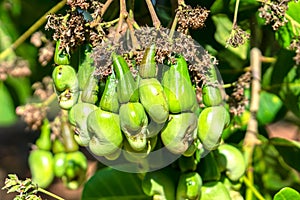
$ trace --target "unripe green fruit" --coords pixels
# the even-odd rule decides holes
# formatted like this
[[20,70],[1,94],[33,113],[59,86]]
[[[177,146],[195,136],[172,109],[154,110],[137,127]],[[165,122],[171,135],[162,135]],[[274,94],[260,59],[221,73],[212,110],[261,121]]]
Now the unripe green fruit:
[[53,156],[51,152],[44,150],[34,150],[32,151],[31,151],[28,158],[28,162],[32,177],[32,182],[36,184],[38,184],[39,187],[43,188],[47,188],[52,182],[54,178],[53,161]]
[[61,41],[59,40],[56,41],[56,46],[55,50],[54,59],[55,64],[60,65],[66,65],[70,64],[69,57],[70,59],[69,53],[68,55],[65,51],[64,53],[64,49],[60,49],[60,45]]
[[197,162],[194,157],[194,156],[187,157],[182,155],[178,160],[178,164],[181,172],[188,172],[195,171],[197,167]]
[[43,121],[43,124],[41,128],[41,132],[39,137],[36,141],[36,144],[39,149],[46,150],[48,151],[51,150],[52,143],[51,138],[51,133],[49,121],[46,117]]
[[65,171],[63,177],[62,175],[62,180],[66,187],[70,189],[77,189],[84,181],[86,177],[87,164],[87,160],[84,154],[80,151],[74,151],[76,152],[71,152],[66,154],[65,163],[66,161],[65,167]]
[[169,70],[165,72],[163,78],[162,83],[169,105],[169,111],[172,113],[178,113],[186,111],[191,111],[195,104],[196,99],[195,92],[193,88],[189,82],[183,77],[183,75],[178,72],[175,68],[171,66]]
[[176,196],[176,200],[199,200],[201,196],[201,192],[202,180],[200,176],[197,172],[188,172],[190,173],[185,173],[180,176],[177,188]]
[[62,177],[64,175],[66,167],[66,153],[62,152],[60,153],[58,153],[54,155],[54,173],[56,177]]
[[198,120],[198,136],[200,139],[204,147],[208,150],[212,150],[216,148],[219,144],[224,127],[229,123],[230,117],[228,111],[222,106],[214,106],[212,107],[208,107],[203,110],[200,114]]
[[219,182],[213,181],[215,182],[208,182],[204,184],[201,188],[201,194],[202,192],[201,199],[202,200],[231,200],[230,194],[229,193],[225,186],[224,187],[223,183],[218,181]]
[[159,170],[160,171],[147,172],[145,176],[142,181],[142,188],[145,194],[149,196],[153,196],[153,200],[154,199],[170,200],[175,199],[175,188],[174,181],[170,175],[170,174],[165,173],[165,171]]
[[99,156],[103,156],[111,154],[116,151],[123,142],[123,138],[122,133],[120,127],[120,122],[119,115],[98,109],[89,114],[87,121],[87,126],[89,134],[93,136],[92,137],[89,143],[89,147],[91,151],[95,154]]
[[134,79],[134,78],[129,69],[128,65],[123,57],[114,53],[112,55],[113,64],[113,68],[116,74],[117,80],[118,78],[117,91],[118,99],[120,103],[136,102],[139,98],[138,90],[138,86]]
[[139,90],[140,100],[146,111],[149,115],[151,119],[155,122],[159,124],[163,123],[168,119],[169,113],[168,103],[166,97],[164,93],[163,88],[159,82],[156,78],[151,78],[149,79],[141,79],[139,83]]
[[57,94],[60,107],[64,109],[70,109],[77,102],[79,95],[79,88],[77,76],[75,70],[71,66],[67,65],[60,65],[56,67],[55,68],[52,73],[52,77],[54,84],[55,91]]
[[161,137],[162,141],[167,149],[171,152],[175,154],[181,154],[185,152],[193,141],[194,139],[194,131],[197,127],[197,117],[194,113],[190,113],[186,112],[187,113],[174,114],[170,114],[169,120],[167,124],[163,130],[161,132]]
[[244,157],[240,150],[233,146],[228,144],[222,144],[217,148],[218,153],[225,157],[226,163],[226,174],[230,180],[235,181],[239,180],[244,174],[246,169],[246,165]]
[[99,81],[97,77],[95,75],[91,74],[88,79],[82,91],[81,98],[82,102],[91,103],[89,104],[94,104],[98,101],[99,85]]
[[103,110],[115,113],[118,113],[120,105],[119,104],[116,88],[117,86],[117,80],[114,73],[112,73],[107,79],[106,81],[105,88],[100,101],[100,108]]
[[89,114],[95,110],[99,108],[98,107],[92,104],[86,103],[80,102],[82,103],[78,103],[71,108],[69,112],[69,122],[76,127],[76,133],[75,137],[74,137],[77,143],[82,146],[87,146],[89,142],[91,136],[89,134],[87,128],[87,119]]
[[217,87],[219,86],[216,86],[204,85],[202,89],[202,96],[203,102],[205,105],[206,106],[216,106],[221,104],[222,102],[222,97],[221,93],[220,88]]
[[121,128],[125,135],[129,143],[134,150],[139,151],[143,150],[146,146],[146,135],[148,120],[148,118],[146,114],[143,105],[138,102],[133,102],[135,103],[128,102],[130,103],[122,104],[119,111],[120,120],[120,124]]

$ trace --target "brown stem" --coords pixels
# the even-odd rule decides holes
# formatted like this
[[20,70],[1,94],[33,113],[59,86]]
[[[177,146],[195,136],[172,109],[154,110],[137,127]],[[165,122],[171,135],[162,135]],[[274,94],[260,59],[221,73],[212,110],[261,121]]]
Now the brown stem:
[[159,29],[161,25],[161,23],[159,19],[160,18],[158,18],[152,3],[151,0],[145,0],[150,13],[152,19],[153,25],[156,29]]
[[[253,173],[252,159],[254,148],[256,145],[260,144],[259,140],[257,138],[258,127],[258,123],[256,118],[256,114],[258,110],[259,106],[259,102],[261,86],[260,82],[261,80],[261,53],[259,49],[255,48],[253,48],[250,53],[250,62],[252,74],[253,79],[252,80],[251,98],[250,107],[250,111],[251,115],[248,124],[246,134],[244,140],[243,148],[245,153],[245,157],[247,165],[247,176],[252,186],[254,182]],[[253,193],[253,191],[247,188],[246,193],[246,199],[252,199]]]
[[128,13],[126,9],[126,0],[120,0],[120,12],[118,25],[116,31],[114,42],[115,43],[117,43],[119,40],[121,36],[122,27],[124,22],[124,19],[126,19],[128,15]]
[[103,16],[106,11],[110,5],[113,1],[114,0],[107,0],[103,6],[101,10],[101,15]]

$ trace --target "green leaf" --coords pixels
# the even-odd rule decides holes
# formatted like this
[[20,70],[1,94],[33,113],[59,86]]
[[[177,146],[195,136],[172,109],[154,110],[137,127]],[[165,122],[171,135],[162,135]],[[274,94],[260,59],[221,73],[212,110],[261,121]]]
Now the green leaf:
[[15,96],[16,97],[15,100],[19,101],[17,102],[16,103],[21,105],[26,103],[31,94],[32,91],[31,88],[30,80],[27,78],[18,78],[8,77],[6,81],[7,86],[9,86],[9,87]]
[[152,198],[146,196],[142,190],[142,182],[139,178],[137,174],[118,171],[114,169],[110,168],[104,168],[95,173],[88,181],[85,185],[83,191],[81,200],[120,200],[124,199],[139,200],[147,200]]
[[291,1],[288,5],[288,9],[286,13],[290,18],[289,19],[288,23],[278,29],[278,31],[276,31],[276,38],[280,45],[285,48],[289,47],[290,44],[292,40],[300,30],[299,27],[298,27],[293,24],[300,24],[300,16],[299,14],[300,4],[293,1]]
[[300,117],[300,77],[299,79],[300,69],[297,67],[293,67],[288,73],[284,79],[282,83],[281,89],[279,93],[281,98],[282,98],[287,108],[297,116]]
[[8,90],[2,81],[1,83],[0,81],[0,114],[1,112],[0,119],[0,126],[5,126],[13,124],[16,120],[17,118],[15,112],[14,104],[13,103],[13,99],[12,99]]
[[[232,22],[226,15],[222,14],[218,14],[211,17],[216,27],[215,37],[216,41],[223,45],[224,46],[226,46],[226,41],[230,36],[230,35],[232,28]],[[248,43],[244,43],[246,44],[240,46],[236,48],[234,48],[230,46],[227,49],[238,56],[243,60],[247,58],[248,50]]]
[[256,116],[260,124],[263,125],[273,122],[276,116],[283,104],[281,100],[277,95],[271,93],[265,92],[267,91],[262,91],[260,94],[259,110],[258,111]]
[[280,191],[276,193],[273,199],[274,200],[291,200],[291,199],[295,200],[300,199],[300,194],[295,190],[289,187],[284,187],[286,188],[282,188]]
[[297,170],[298,171],[300,171],[300,163],[298,162],[296,162],[300,160],[300,143],[296,141],[287,140],[282,138],[271,138],[270,141],[270,143],[274,145],[274,146],[280,154],[286,163],[291,167]]

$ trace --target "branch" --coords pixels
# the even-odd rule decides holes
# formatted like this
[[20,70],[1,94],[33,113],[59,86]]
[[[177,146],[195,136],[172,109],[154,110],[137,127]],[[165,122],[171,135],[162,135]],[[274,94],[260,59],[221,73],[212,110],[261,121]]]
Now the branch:
[[160,18],[158,18],[152,3],[151,0],[145,0],[147,4],[147,6],[148,8],[152,19],[153,25],[156,29],[159,29],[161,25],[161,23],[159,19]]
[[45,23],[49,14],[55,13],[59,10],[66,4],[67,0],[63,0],[57,4],[47,12],[41,17],[24,33],[9,47],[2,52],[1,52],[0,56],[0,60],[4,59],[5,58],[20,45],[31,35],[41,26]]
[[120,0],[120,12],[118,25],[116,31],[114,42],[115,43],[117,43],[119,40],[121,36],[122,26],[124,22],[124,19],[126,19],[128,15],[128,13],[126,9],[126,0]]
[[[251,115],[248,124],[243,146],[245,154],[245,156],[247,167],[247,176],[249,180],[249,184],[253,185],[254,181],[253,175],[252,158],[255,145],[260,144],[260,142],[257,138],[258,127],[258,123],[256,119],[256,114],[258,110],[259,106],[259,100],[260,96],[259,95],[261,88],[261,83],[260,85],[261,77],[261,53],[259,49],[255,48],[253,48],[250,53],[250,62],[252,74],[253,79],[252,80],[251,98],[250,107],[250,111]],[[248,200],[252,199],[253,193],[253,191],[248,187],[247,186],[246,195],[246,200]]]

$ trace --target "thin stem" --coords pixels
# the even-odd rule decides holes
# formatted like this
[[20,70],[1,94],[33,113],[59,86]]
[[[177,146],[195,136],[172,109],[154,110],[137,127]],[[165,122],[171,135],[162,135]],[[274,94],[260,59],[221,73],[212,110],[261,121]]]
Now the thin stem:
[[237,17],[239,5],[240,0],[236,0],[235,8],[233,22],[233,27],[235,27],[237,23]]
[[260,60],[262,61],[260,62],[267,63],[272,63],[276,62],[277,59],[273,57],[269,57],[261,56]]
[[65,200],[63,198],[59,196],[44,189],[39,187],[38,190],[40,192],[52,197],[58,200]]
[[42,104],[42,106],[47,106],[51,104],[57,97],[56,93],[54,93],[46,99]]
[[114,0],[107,0],[103,6],[101,10],[101,15],[103,16],[106,11],[110,5],[113,1]]
[[2,52],[1,52],[0,56],[0,60],[4,59],[5,58],[14,50],[20,45],[31,35],[41,26],[45,23],[49,14],[55,13],[59,10],[66,4],[67,0],[63,0],[57,4],[52,8],[48,11],[41,17],[24,33],[9,47]]
[[296,21],[289,15],[286,13],[285,12],[285,17],[291,22],[292,26],[293,33],[296,35],[300,34],[298,33],[300,32],[296,31],[296,29],[299,30],[296,28],[300,28],[300,24]]
[[153,4],[152,4],[151,0],[145,0],[150,13],[152,19],[153,25],[156,29],[159,29],[161,25],[161,23],[155,11]]
[[253,192],[257,199],[261,200],[265,200],[265,199],[259,192],[251,183],[251,182],[247,177],[243,177],[243,180],[246,186],[251,189],[252,193]]
[[[173,21],[170,31],[169,36],[169,40],[172,40],[174,34],[178,21],[178,15],[176,12],[176,14]],[[178,10],[181,9],[181,5],[178,9]]]
[[99,25],[107,28],[112,26],[114,24],[118,22],[119,20],[119,18],[118,18],[116,19],[115,19],[111,21],[107,22],[103,22],[99,24]]
[[[260,82],[261,80],[261,53],[259,49],[255,48],[253,48],[250,53],[250,63],[252,74],[253,79],[252,80],[252,87],[251,94],[250,111],[251,115],[248,124],[243,146],[246,161],[247,165],[247,176],[249,177],[249,181],[252,186],[254,182],[253,174],[253,170],[252,161],[253,153],[255,145],[259,144],[259,140],[257,139],[258,123],[256,119],[256,114],[258,110],[259,106],[259,102],[261,86]],[[246,193],[246,200],[252,200],[252,196],[253,192],[250,187],[249,189],[247,186]]]
[[120,0],[120,12],[118,25],[116,31],[114,42],[115,43],[117,43],[119,40],[121,36],[122,27],[124,22],[124,19],[126,19],[128,15],[128,13],[126,9],[126,0]]

